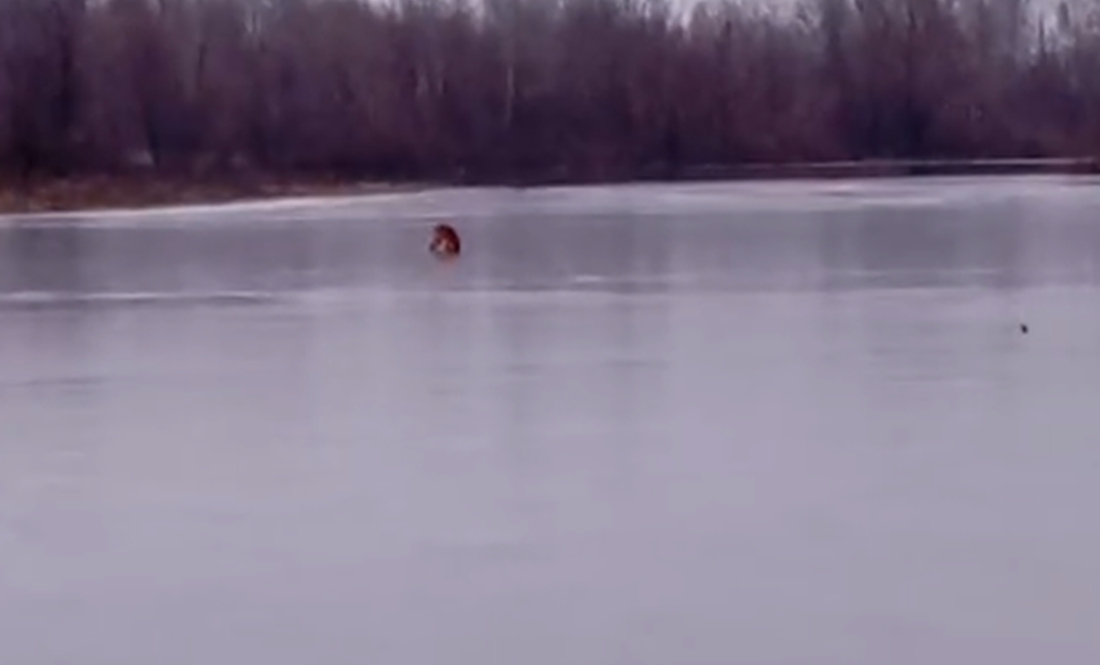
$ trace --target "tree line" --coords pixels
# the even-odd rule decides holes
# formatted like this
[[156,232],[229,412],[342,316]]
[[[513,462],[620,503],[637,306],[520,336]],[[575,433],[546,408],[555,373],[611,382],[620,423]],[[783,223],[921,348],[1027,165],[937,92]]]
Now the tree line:
[[176,173],[250,171],[400,178],[626,177],[674,172],[687,166],[880,158],[968,158],[1100,155],[1100,1],[1082,0],[1041,11],[1026,0],[805,0],[793,7],[729,1],[683,5],[655,0],[169,0],[0,0],[0,170],[17,175],[103,173],[137,168]]

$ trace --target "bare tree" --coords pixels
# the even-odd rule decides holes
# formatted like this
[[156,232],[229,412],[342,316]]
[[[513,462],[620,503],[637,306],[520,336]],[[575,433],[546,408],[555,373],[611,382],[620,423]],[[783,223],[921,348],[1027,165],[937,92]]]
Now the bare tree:
[[1100,2],[1077,2],[1045,16],[1025,0],[803,0],[794,12],[777,12],[747,1],[702,0],[685,16],[661,0],[266,0],[0,0],[0,167],[18,174],[88,172],[146,164],[146,168],[224,173],[241,170],[390,177],[488,178],[539,177],[598,178],[677,173],[681,168],[766,161],[899,156],[1075,155],[1100,149]]

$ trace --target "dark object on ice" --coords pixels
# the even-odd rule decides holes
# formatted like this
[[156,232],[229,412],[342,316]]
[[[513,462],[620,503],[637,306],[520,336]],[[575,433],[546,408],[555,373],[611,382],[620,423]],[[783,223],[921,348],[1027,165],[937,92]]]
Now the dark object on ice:
[[461,241],[457,232],[450,224],[437,224],[433,229],[429,250],[438,257],[451,257],[459,255],[461,251]]

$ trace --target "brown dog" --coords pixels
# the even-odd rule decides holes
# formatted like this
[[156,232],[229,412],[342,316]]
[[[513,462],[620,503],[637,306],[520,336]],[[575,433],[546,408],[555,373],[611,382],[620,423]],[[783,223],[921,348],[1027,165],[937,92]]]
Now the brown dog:
[[457,232],[451,225],[442,223],[436,225],[433,229],[429,250],[435,255],[439,257],[451,257],[459,255],[461,251],[461,241]]

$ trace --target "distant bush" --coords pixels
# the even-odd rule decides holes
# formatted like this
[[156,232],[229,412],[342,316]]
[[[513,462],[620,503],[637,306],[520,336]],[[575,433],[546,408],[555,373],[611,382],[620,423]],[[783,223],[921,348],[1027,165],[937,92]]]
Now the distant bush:
[[12,173],[66,174],[140,168],[174,172],[241,170],[288,173],[320,172],[391,178],[465,177],[503,179],[554,174],[590,178],[672,173],[686,166],[893,157],[1073,156],[1100,152],[1100,2],[1041,16],[1024,0],[808,0],[791,11],[766,10],[754,3],[704,2],[680,13],[658,0],[408,0],[387,4],[350,0],[0,0],[0,167]]

